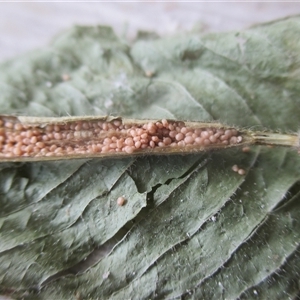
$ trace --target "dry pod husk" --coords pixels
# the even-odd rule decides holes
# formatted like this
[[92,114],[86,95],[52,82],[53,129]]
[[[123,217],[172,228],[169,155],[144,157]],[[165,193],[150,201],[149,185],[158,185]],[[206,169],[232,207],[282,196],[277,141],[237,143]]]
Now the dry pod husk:
[[247,130],[241,130],[234,127],[218,123],[196,122],[191,122],[172,120],[138,120],[107,116],[46,118],[15,116],[0,116],[0,161],[20,161],[27,160],[31,161],[102,157],[117,157],[146,154],[180,154],[200,152],[212,149],[221,149],[232,147],[259,144],[299,147],[299,139],[297,135],[288,135],[269,132],[255,132]]

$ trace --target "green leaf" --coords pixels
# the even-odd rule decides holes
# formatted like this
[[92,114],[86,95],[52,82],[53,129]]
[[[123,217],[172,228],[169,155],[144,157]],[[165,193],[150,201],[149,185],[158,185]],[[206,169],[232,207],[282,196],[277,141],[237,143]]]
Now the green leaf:
[[[0,164],[0,292],[15,298],[42,299],[132,299],[177,298],[190,299],[250,299],[254,298],[283,299],[296,298],[299,290],[300,200],[300,159],[296,152],[284,149],[255,148],[249,154],[238,150],[223,150],[199,155],[175,156],[146,156],[138,158],[78,160],[59,162],[9,163]],[[217,120],[238,126],[296,131],[299,125],[300,105],[299,73],[300,49],[299,35],[300,17],[293,17],[266,24],[262,24],[241,32],[202,35],[193,33],[165,38],[143,34],[131,45],[120,39],[108,27],[75,27],[61,35],[46,49],[33,52],[0,65],[0,95],[1,113],[46,116],[79,115],[117,115],[136,118],[172,118],[198,121]],[[248,172],[242,177],[230,169],[236,163]],[[127,200],[124,206],[117,206],[117,199],[121,195]]]

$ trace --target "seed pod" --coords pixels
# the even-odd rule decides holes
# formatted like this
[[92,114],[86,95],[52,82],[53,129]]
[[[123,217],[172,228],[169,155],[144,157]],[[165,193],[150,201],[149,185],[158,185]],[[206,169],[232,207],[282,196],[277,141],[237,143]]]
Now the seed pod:
[[0,161],[34,161],[102,157],[117,157],[139,155],[154,155],[185,154],[217,149],[222,149],[239,146],[246,146],[256,144],[275,145],[299,147],[299,137],[295,135],[287,135],[269,132],[254,132],[240,129],[218,123],[196,122],[188,122],[173,120],[144,120],[126,119],[118,117],[72,117],[48,118],[7,116],[3,115],[0,119]]

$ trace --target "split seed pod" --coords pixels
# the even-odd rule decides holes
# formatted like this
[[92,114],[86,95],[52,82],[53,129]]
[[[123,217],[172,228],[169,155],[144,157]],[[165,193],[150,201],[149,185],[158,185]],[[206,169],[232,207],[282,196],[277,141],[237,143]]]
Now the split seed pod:
[[259,144],[299,147],[299,137],[295,135],[288,135],[269,132],[256,132],[244,130],[218,123],[196,122],[189,122],[173,120],[142,120],[126,119],[118,117],[72,117],[48,118],[7,116],[3,115],[0,119],[0,161],[29,161],[52,160],[101,157],[118,157],[149,154],[154,155],[195,153],[212,149],[222,149],[232,147]]

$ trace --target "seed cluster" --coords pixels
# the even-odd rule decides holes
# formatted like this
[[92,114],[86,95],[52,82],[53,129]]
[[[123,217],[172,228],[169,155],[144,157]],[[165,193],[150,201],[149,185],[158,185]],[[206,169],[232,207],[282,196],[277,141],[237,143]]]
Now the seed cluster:
[[200,128],[187,127],[184,122],[163,120],[155,122],[148,122],[141,124],[123,124],[119,118],[111,121],[99,120],[95,120],[71,121],[69,122],[44,125],[28,125],[20,123],[18,119],[2,118],[0,121],[0,157],[10,157],[71,156],[82,155],[90,156],[94,154],[119,153],[124,153],[131,154],[137,151],[144,151],[149,152],[158,150],[158,148],[175,147],[179,148],[186,147],[193,147],[202,148],[219,145],[229,145],[241,143],[242,138],[235,129],[227,129],[210,127]]
[[238,167],[240,166],[236,165],[233,165],[232,168],[233,171],[238,173],[240,175],[245,175],[246,173],[247,172],[243,169]]

